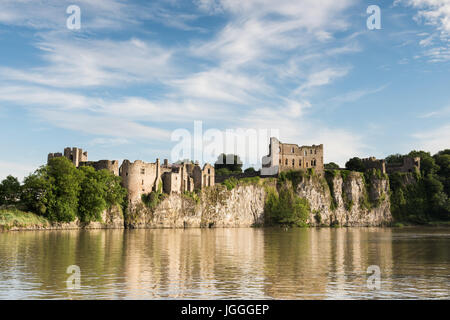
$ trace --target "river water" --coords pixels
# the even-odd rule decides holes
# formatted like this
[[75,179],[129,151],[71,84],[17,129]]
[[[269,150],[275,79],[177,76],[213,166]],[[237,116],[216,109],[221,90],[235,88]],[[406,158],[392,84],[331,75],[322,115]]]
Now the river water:
[[[53,231],[0,232],[0,299],[369,299],[450,299],[450,228],[415,228],[318,228],[285,230],[280,228],[196,229]],[[66,280],[76,278],[77,274],[67,274],[67,268],[73,265],[80,267],[79,282]]]

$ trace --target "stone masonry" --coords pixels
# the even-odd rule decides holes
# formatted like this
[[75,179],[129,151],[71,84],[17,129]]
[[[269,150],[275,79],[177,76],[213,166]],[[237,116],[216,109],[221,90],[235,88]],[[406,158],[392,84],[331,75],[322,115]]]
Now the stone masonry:
[[65,148],[63,153],[52,153],[48,154],[48,161],[56,157],[65,157],[70,160],[76,167],[87,166],[91,166],[97,170],[105,169],[122,178],[122,184],[128,191],[128,197],[130,204],[139,201],[143,195],[155,191],[164,192],[168,194],[177,193],[190,192],[214,185],[215,174],[214,167],[209,164],[205,164],[202,169],[198,163],[169,164],[166,158],[161,166],[159,159],[154,163],[149,163],[139,160],[132,162],[125,159],[119,169],[119,160],[111,160],[88,161],[88,153],[78,148]]
[[323,144],[308,146],[299,146],[296,144],[281,143],[277,138],[270,138],[269,155],[262,158],[262,163],[261,176],[271,176],[278,175],[280,172],[292,170],[306,170],[313,167],[318,173],[323,172],[324,168],[323,157]]

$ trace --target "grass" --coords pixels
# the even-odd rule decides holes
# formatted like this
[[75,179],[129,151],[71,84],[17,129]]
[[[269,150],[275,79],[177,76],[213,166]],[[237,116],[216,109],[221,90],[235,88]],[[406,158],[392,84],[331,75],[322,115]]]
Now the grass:
[[32,213],[28,212],[24,212],[17,209],[2,209],[0,212],[0,229],[10,230],[13,227],[28,227],[40,225],[38,226],[44,226],[49,224],[48,220],[42,217]]

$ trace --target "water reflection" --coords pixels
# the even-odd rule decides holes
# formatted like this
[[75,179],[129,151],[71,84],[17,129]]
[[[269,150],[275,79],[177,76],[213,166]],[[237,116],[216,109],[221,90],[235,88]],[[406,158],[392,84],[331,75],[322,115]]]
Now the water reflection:
[[[174,299],[182,298],[227,299],[237,298],[250,299],[325,299],[412,298],[449,298],[450,262],[450,229],[414,228],[397,229],[381,228],[322,228],[318,229],[253,229],[117,230],[12,232],[0,234],[0,299],[66,298],[73,299]],[[65,283],[69,275],[66,271],[69,265],[78,265],[81,269],[81,290],[68,290]],[[381,290],[370,290],[367,286],[367,269],[372,264],[381,268]]]

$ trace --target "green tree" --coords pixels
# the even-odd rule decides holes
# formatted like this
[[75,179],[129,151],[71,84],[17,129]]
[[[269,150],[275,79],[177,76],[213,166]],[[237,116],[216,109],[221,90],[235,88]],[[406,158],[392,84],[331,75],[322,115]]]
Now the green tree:
[[251,167],[247,168],[244,170],[244,173],[252,174],[256,172],[255,168]]
[[78,197],[80,190],[80,184],[82,176],[70,160],[64,157],[58,157],[50,160],[48,164],[48,177],[52,185],[53,192],[55,196],[55,201],[50,205],[46,215],[48,219],[53,221],[70,222],[75,220],[77,216],[78,201]]
[[269,190],[266,200],[265,207],[265,214],[267,223],[283,224],[297,226],[306,226],[306,221],[309,215],[310,207],[307,199],[301,198],[296,195],[291,187],[283,183],[278,192],[278,193],[274,190]]
[[325,170],[326,169],[330,170],[339,169],[339,165],[333,162],[331,162],[324,165]]
[[215,170],[219,170],[220,169],[225,168],[233,172],[236,172],[241,173],[243,164],[238,155],[229,154],[227,155],[223,153],[219,155],[217,160],[214,165]]
[[436,163],[434,158],[431,156],[429,152],[421,151],[417,151],[413,150],[407,155],[410,157],[420,157],[420,166],[423,176],[436,173],[439,169],[439,167]]
[[14,177],[10,175],[0,183],[0,205],[11,205],[16,203],[20,200],[20,196],[21,188],[20,183],[17,178]]
[[222,169],[215,170],[215,175],[218,176],[227,176],[232,174],[232,173],[229,169],[225,168],[220,168]]
[[345,165],[346,169],[350,170],[351,171],[356,171],[363,172],[365,171],[365,167],[362,160],[361,159],[357,157],[354,157],[347,161]]
[[386,163],[392,164],[393,163],[403,163],[403,161],[404,155],[399,154],[397,153],[398,154],[389,155],[389,156],[385,158]]
[[80,185],[80,190],[78,200],[78,216],[82,222],[101,221],[101,214],[107,208],[106,197],[107,194],[106,189],[106,185],[101,178],[101,174],[92,167],[88,166],[84,166],[79,169],[82,177]]
[[48,216],[48,210],[54,206],[56,200],[53,186],[52,182],[48,174],[48,167],[45,166],[38,169],[32,174],[31,174],[24,179],[24,183],[22,187],[21,200],[26,209],[39,215]]
[[449,197],[450,191],[450,149],[449,149],[442,151],[433,156],[434,160],[435,158],[435,163],[439,166],[439,170],[437,171],[438,179],[443,183],[444,187],[444,191]]

